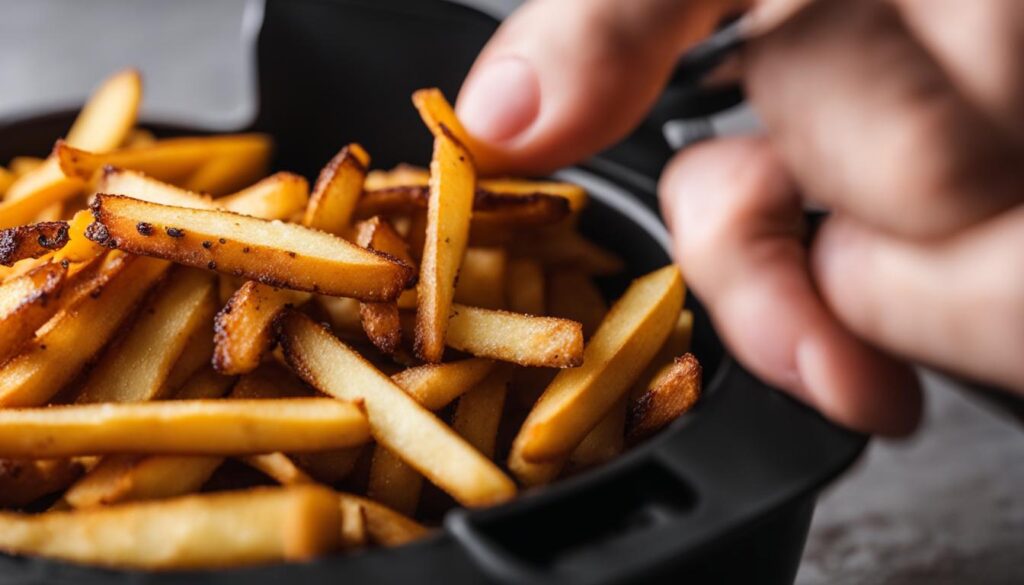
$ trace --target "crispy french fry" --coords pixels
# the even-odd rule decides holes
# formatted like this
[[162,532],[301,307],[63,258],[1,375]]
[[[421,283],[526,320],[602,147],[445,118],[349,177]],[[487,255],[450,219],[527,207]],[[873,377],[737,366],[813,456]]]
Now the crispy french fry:
[[505,288],[507,265],[507,254],[503,248],[471,248],[466,250],[455,288],[454,301],[461,304],[490,309],[502,309],[506,305]]
[[324,397],[270,400],[182,400],[119,404],[94,404],[31,409],[0,410],[0,456],[17,457],[55,457],[115,453],[217,455],[244,455],[283,451],[315,451],[353,446],[368,441],[369,433],[366,416],[357,405]]
[[82,179],[65,177],[55,160],[51,159],[37,170],[22,176],[8,189],[4,199],[0,204],[0,229],[15,227],[33,222],[37,216],[49,207],[73,197],[80,193],[84,185]]
[[321,171],[305,212],[303,223],[310,227],[342,236],[350,224],[353,213],[362,191],[367,168],[370,162],[369,156],[360,145],[353,143],[342,148]]
[[400,546],[424,537],[431,532],[426,527],[411,519],[371,500],[343,492],[339,496],[342,504],[357,504],[362,507],[365,515],[368,534],[372,543],[388,547]]
[[547,300],[548,311],[551,315],[576,321],[582,324],[585,339],[589,339],[600,325],[608,311],[608,307],[601,292],[586,273],[576,270],[555,269],[548,274],[548,291]]
[[183,181],[184,188],[217,196],[231,193],[248,185],[266,175],[271,153],[270,143],[254,143],[248,148],[227,151],[204,163]]
[[664,367],[655,378],[649,389],[630,405],[627,427],[627,437],[632,444],[652,435],[692,408],[699,397],[701,389],[701,367],[693,354],[687,353]]
[[452,424],[453,429],[486,457],[493,459],[495,455],[496,439],[512,370],[506,367],[501,367],[496,369],[477,386],[459,398]]
[[218,372],[229,375],[238,375],[253,371],[259,364],[264,354],[270,350],[272,343],[271,323],[288,306],[300,304],[308,299],[308,294],[282,289],[278,289],[249,280],[236,292],[216,317],[215,326],[213,365]]
[[111,194],[128,196],[133,198],[158,204],[200,209],[208,209],[214,206],[213,200],[208,196],[172,185],[149,176],[139,171],[130,170],[111,166],[103,168],[97,183],[97,192]]
[[378,444],[374,449],[367,491],[368,497],[389,507],[400,513],[410,516],[414,515],[419,501],[422,488],[423,476],[392,451]]
[[429,410],[435,411],[443,408],[456,398],[480,384],[494,367],[494,361],[478,358],[472,358],[463,360],[439,364],[428,364],[404,370],[393,375],[392,380],[419,403]]
[[151,286],[164,274],[168,267],[165,262],[144,258],[119,258],[111,263],[78,296],[84,297],[55,316],[20,354],[0,367],[0,407],[35,406],[44,404],[68,382],[104,347]]
[[24,275],[7,281],[0,285],[0,365],[12,356],[23,346],[30,341],[35,333],[52,315],[52,307],[47,307],[57,301],[53,298],[60,293],[68,271],[59,264],[43,264]]
[[65,176],[88,180],[96,171],[108,165],[142,172],[159,180],[174,181],[182,179],[210,160],[220,157],[248,157],[253,160],[265,161],[271,148],[271,141],[267,136],[259,134],[239,134],[207,137],[191,137],[164,139],[147,146],[124,148],[103,153],[93,152],[75,147],[64,141],[58,141],[51,156],[56,159]]
[[684,293],[684,286],[677,267],[669,266],[637,279],[614,306],[587,346],[582,367],[559,373],[532,409],[515,440],[509,462],[510,467],[523,483],[534,485],[550,481],[562,462],[623,395],[655,354],[670,332],[674,317],[681,309]]
[[527,366],[573,368],[583,363],[584,351],[582,328],[579,323],[562,319],[491,310],[453,304],[446,342],[449,346],[473,355]]
[[53,251],[62,248],[68,241],[68,223],[61,221],[49,221],[0,230],[0,265],[11,266],[16,262],[29,258],[38,258]]
[[239,459],[244,463],[273,479],[283,485],[294,485],[314,483],[313,479],[293,463],[289,457],[279,452],[265,454],[246,456]]
[[533,260],[522,258],[516,258],[509,262],[505,293],[508,300],[508,308],[514,312],[535,315],[544,315],[546,306],[545,299],[545,283],[543,270],[540,264]]
[[82,466],[72,460],[58,459],[33,460],[28,459],[0,459],[0,507],[20,507],[31,503],[45,496],[62,490],[80,476],[83,470]]
[[341,516],[341,544],[344,549],[355,549],[365,547],[368,543],[368,533],[365,507],[357,501],[343,498],[340,502]]
[[[558,196],[541,193],[526,195],[502,194],[476,189],[474,197],[471,226],[471,232],[498,228],[540,226],[555,224],[569,216],[571,208],[567,201]],[[359,201],[355,213],[357,217],[370,217],[376,215],[406,215],[428,207],[430,189],[425,185],[419,186],[394,187],[365,192]]]
[[213,279],[206,273],[189,269],[176,269],[165,285],[145,306],[125,336],[107,350],[89,376],[77,399],[78,403],[117,402],[137,402],[157,399],[174,364],[183,351],[190,336],[208,323],[215,309]]
[[448,427],[404,392],[399,386],[326,331],[301,314],[292,312],[282,319],[282,346],[289,365],[309,383],[324,392],[343,399],[364,401],[375,439],[381,444],[395,452],[418,471],[462,503],[469,506],[483,506],[505,501],[515,494],[515,485],[494,464],[484,458],[461,439]]
[[567,467],[570,472],[588,469],[612,460],[623,451],[625,440],[625,426],[628,401],[628,397],[624,396],[612,406],[610,410],[586,436],[573,451],[568,460]]
[[126,502],[168,498],[197,492],[210,478],[224,460],[218,456],[163,456],[111,455],[105,457],[83,477],[65,492],[63,499],[72,508],[87,508]]
[[415,348],[419,357],[429,362],[440,362],[443,355],[449,314],[454,294],[455,283],[468,240],[470,215],[472,207],[475,173],[469,152],[449,134],[440,133],[435,139],[433,159],[431,165],[430,198],[428,207],[425,245],[420,270]]
[[692,334],[694,316],[691,311],[683,309],[679,314],[670,333],[658,352],[634,383],[629,394],[630,403],[634,403],[654,385],[656,379],[662,372],[670,367],[677,357],[682,356],[689,351]]
[[[385,354],[394,354],[401,342],[401,325],[397,303],[393,301],[381,303],[361,303],[359,308],[362,327],[373,344]],[[374,217],[356,224],[356,244],[386,254],[415,269],[416,263],[412,258],[406,243],[394,230],[388,222],[378,217]]]
[[121,145],[130,134],[136,121],[142,95],[142,81],[139,72],[133,69],[125,69],[108,78],[92,96],[80,112],[66,137],[68,143],[78,148],[95,151],[108,151]]
[[306,208],[309,198],[309,186],[305,178],[288,172],[278,172],[246,188],[216,200],[215,205],[228,211],[265,219],[287,219],[296,213]]
[[390,300],[397,297],[413,273],[409,267],[330,235],[297,225],[268,221],[222,211],[191,209],[161,205],[119,196],[97,195],[93,210],[96,221],[89,235],[95,241],[136,254],[160,257],[190,266],[207,268],[277,286],[335,295],[344,295],[372,301]]
[[32,554],[82,563],[112,567],[150,569],[180,569],[229,567],[289,560],[306,560],[336,550],[340,537],[340,510],[337,496],[328,490],[313,486],[297,486],[286,488],[265,488],[191,496],[156,502],[137,503],[70,512],[51,512],[39,515],[0,514],[0,549],[13,554]]
[[53,255],[54,262],[66,261],[71,262],[86,262],[102,254],[106,249],[87,238],[85,234],[88,227],[93,221],[92,214],[87,210],[79,210],[73,217],[68,226],[68,242]]
[[458,119],[452,107],[439,89],[435,88],[417,90],[412,96],[412,100],[422,119],[436,139],[444,133],[443,127],[460,142],[465,145],[475,158],[475,164],[480,170],[480,175],[489,175],[497,168],[499,160],[485,144],[474,140],[470,134],[466,131]]

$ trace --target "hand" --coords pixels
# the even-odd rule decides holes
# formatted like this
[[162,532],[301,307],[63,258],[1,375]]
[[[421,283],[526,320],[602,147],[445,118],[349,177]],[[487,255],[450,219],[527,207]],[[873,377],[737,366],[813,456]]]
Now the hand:
[[[763,378],[787,390],[841,424],[861,430],[896,435],[912,431],[920,415],[920,393],[908,359],[1024,392],[1024,11],[1019,0],[863,0],[816,0],[785,24],[751,44],[742,55],[748,96],[768,130],[765,137],[715,140],[677,154],[666,170],[659,187],[665,215],[676,240],[675,256],[694,292],[711,312],[717,328],[738,359]],[[458,99],[458,111],[470,132],[502,154],[509,172],[537,172],[572,163],[614,142],[638,123],[661,90],[679,54],[738,4],[724,0],[533,0],[505,23],[481,54]],[[834,209],[809,249],[801,245],[801,195]]]

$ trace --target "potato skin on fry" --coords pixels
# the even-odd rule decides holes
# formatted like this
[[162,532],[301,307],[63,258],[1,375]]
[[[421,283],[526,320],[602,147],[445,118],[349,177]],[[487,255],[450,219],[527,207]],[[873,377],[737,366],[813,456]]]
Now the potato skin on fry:
[[68,228],[68,223],[63,221],[50,221],[23,226],[13,227],[0,231],[0,265],[11,266],[20,260],[31,258],[38,258],[52,251],[61,249],[69,241]]
[[655,378],[650,388],[630,404],[627,425],[627,439],[631,444],[649,437],[692,408],[701,394],[702,368],[693,353],[686,353],[661,370]]

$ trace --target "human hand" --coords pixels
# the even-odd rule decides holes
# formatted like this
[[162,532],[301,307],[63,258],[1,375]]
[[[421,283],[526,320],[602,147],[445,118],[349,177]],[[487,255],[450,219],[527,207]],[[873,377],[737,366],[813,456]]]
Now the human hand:
[[[894,435],[912,431],[920,414],[920,393],[908,359],[1024,392],[1024,56],[1024,4],[1014,0],[961,3],[954,0],[817,0],[778,28],[751,43],[742,56],[748,96],[767,129],[765,137],[715,140],[685,150],[668,165],[659,187],[665,216],[676,240],[675,256],[694,292],[711,312],[717,328],[738,359],[763,378],[787,390],[841,424],[861,430]],[[709,31],[738,2],[659,0],[533,0],[505,23],[481,54],[460,95],[457,109],[468,130],[501,156],[510,172],[538,172],[572,163],[616,141],[640,121],[661,90],[680,52]],[[809,249],[801,243],[803,195],[833,209]]]

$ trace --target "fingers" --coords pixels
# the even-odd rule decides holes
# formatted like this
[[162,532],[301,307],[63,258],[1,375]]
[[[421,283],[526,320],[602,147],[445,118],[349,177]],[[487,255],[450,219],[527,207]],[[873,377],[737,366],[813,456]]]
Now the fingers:
[[975,378],[1024,392],[1024,207],[986,223],[983,229],[970,230],[942,244],[901,241],[840,216],[828,219],[820,231],[813,250],[813,272],[822,295],[837,316],[856,333],[893,352]]
[[690,286],[709,309],[717,329],[739,360],[762,378],[793,393],[839,423],[856,429],[894,435],[910,432],[916,424],[920,410],[920,396],[915,377],[906,366],[873,349],[846,331],[824,306],[810,279],[806,251],[800,243],[802,211],[791,180],[766,140],[746,138],[718,141],[696,146],[677,156],[663,178],[661,197],[677,243],[676,257]]
[[627,133],[638,124],[661,90],[681,50],[710,31],[724,13],[741,0],[629,0],[535,0],[528,3],[503,24],[479,57],[464,84],[457,102],[457,113],[469,132],[494,150],[506,162],[505,172],[538,174],[572,163],[599,151]]
[[1017,148],[954,87],[946,73],[910,34],[899,13],[889,2],[873,1],[818,0],[751,46],[747,56],[749,94],[782,156],[803,189],[814,198],[888,232],[915,237],[932,237],[961,229],[1020,202],[1024,177]]

